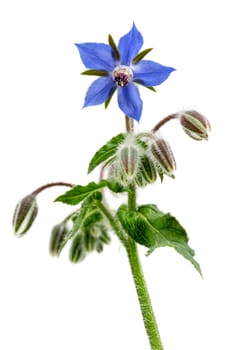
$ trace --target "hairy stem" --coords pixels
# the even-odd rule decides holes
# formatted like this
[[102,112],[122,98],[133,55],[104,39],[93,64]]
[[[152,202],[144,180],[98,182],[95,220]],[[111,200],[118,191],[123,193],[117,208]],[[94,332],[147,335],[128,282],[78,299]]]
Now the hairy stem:
[[157,123],[151,131],[154,133],[158,131],[162,126],[168,122],[173,119],[176,119],[177,118],[177,114],[173,114],[169,115],[161,120],[159,123]]
[[97,202],[97,206],[106,218],[108,221],[110,225],[116,234],[117,236],[123,244],[125,247],[126,245],[127,239],[127,235],[123,230],[118,220],[113,216],[109,210],[102,202],[98,201]]
[[161,340],[157,324],[153,310],[151,302],[146,283],[144,277],[142,267],[140,261],[138,252],[136,244],[134,240],[130,238],[126,247],[127,252],[130,265],[135,285],[142,314],[143,319],[147,335],[148,335],[150,345],[152,350],[163,350],[163,346]]
[[[131,237],[128,237],[125,246],[127,253],[132,274],[141,310],[146,332],[148,336],[150,345],[152,350],[163,350],[163,349],[157,324],[153,310],[150,298],[144,276],[140,260],[136,243]],[[135,184],[130,184],[128,194],[128,207],[129,211],[135,211],[137,206],[136,199],[136,188]],[[126,128],[127,132],[134,132],[133,120],[126,116]]]
[[75,186],[76,185],[70,184],[72,183],[58,182],[52,182],[54,183],[49,183],[42,186],[41,186],[34,191],[33,190],[32,195],[36,195],[43,191],[43,190],[47,189],[51,187],[58,186],[66,186],[71,188]]
[[129,134],[130,133],[134,132],[134,120],[126,115],[125,118],[126,126],[126,130]]

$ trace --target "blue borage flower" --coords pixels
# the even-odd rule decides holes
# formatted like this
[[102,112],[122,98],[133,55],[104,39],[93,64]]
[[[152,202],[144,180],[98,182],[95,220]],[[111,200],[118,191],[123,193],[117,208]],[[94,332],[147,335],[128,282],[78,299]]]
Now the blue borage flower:
[[89,43],[75,44],[79,51],[83,63],[88,70],[82,73],[86,75],[95,75],[100,77],[93,82],[88,89],[85,99],[84,107],[101,104],[105,102],[106,108],[115,91],[118,90],[118,105],[124,114],[138,121],[140,120],[143,104],[136,84],[140,84],[153,90],[153,86],[159,85],[165,81],[174,69],[149,60],[143,60],[144,56],[153,49],[147,49],[138,53],[143,44],[143,39],[141,34],[133,23],[132,29],[120,39],[117,47],[113,39],[109,34],[109,44],[97,43]]

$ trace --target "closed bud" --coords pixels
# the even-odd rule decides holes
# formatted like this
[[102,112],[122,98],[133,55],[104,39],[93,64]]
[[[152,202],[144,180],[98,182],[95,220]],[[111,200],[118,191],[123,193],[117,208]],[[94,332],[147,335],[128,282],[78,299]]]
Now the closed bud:
[[95,248],[98,253],[101,253],[103,250],[103,246],[102,242],[98,240],[96,243],[96,247]]
[[84,247],[87,252],[90,252],[94,250],[95,242],[95,238],[92,234],[91,230],[87,229],[86,231],[85,229],[84,236]]
[[139,175],[138,179],[137,180],[137,185],[140,181],[140,175],[143,179],[142,183],[144,184],[151,183],[155,182],[157,177],[157,173],[156,168],[154,162],[151,158],[146,155],[143,155],[141,159],[141,161],[138,175]]
[[99,238],[101,239],[99,240],[105,244],[109,244],[111,240],[107,230],[105,226],[101,226],[101,233]]
[[120,165],[123,171],[124,171],[127,178],[132,178],[135,174],[137,170],[138,160],[138,154],[136,148],[135,148],[131,145],[130,145],[123,147],[120,151]]
[[125,186],[129,184],[134,182],[134,179],[138,171],[140,161],[143,151],[142,147],[136,139],[135,135],[130,134],[126,138],[124,142],[120,145],[113,160],[109,165],[109,177],[118,182],[122,185]]
[[176,164],[175,159],[173,155],[173,153],[168,143],[163,138],[157,137],[156,136],[156,140],[151,146],[151,151],[156,161],[156,165],[158,169],[158,173],[162,179],[163,173],[164,173],[169,176],[173,178],[174,178],[174,174],[173,173],[176,169]]
[[22,236],[29,230],[33,223],[37,215],[38,211],[38,206],[36,200],[36,196],[32,194],[30,194],[19,201],[15,209],[13,216],[13,226],[14,232],[17,237],[21,237]]
[[58,256],[60,253],[63,246],[63,244],[67,235],[69,231],[69,230],[66,224],[62,222],[62,223],[59,224],[54,226],[52,230],[51,235],[49,246],[49,250],[51,255],[54,256]]
[[209,121],[201,114],[196,111],[192,110],[193,111],[185,111],[179,114],[179,116],[180,122],[186,134],[195,140],[207,140],[208,138],[208,134],[211,129]]
[[83,236],[79,234],[73,240],[70,248],[69,255],[70,261],[74,263],[81,262],[86,257],[86,253],[84,249],[84,247]]

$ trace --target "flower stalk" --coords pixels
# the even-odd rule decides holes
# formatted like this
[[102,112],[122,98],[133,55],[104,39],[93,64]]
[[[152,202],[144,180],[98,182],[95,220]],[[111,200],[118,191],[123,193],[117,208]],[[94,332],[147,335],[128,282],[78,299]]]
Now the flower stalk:
[[34,191],[33,190],[32,195],[37,195],[41,192],[51,187],[59,186],[63,186],[70,187],[70,188],[74,187],[74,185],[70,183],[62,182],[52,182],[54,183],[49,183],[42,186],[41,186]]

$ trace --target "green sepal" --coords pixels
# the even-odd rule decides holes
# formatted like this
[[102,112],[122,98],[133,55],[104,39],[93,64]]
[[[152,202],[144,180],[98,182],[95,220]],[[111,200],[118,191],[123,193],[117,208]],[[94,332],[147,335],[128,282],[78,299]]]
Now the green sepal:
[[132,61],[133,64],[136,64],[141,60],[152,50],[153,50],[153,48],[150,48],[146,49],[137,54]]
[[136,80],[133,82],[144,87],[154,92],[158,92],[157,91],[153,86],[147,86],[143,85],[140,81]]
[[138,243],[150,248],[147,255],[151,254],[156,248],[167,246],[174,248],[178,253],[191,262],[198,272],[202,275],[200,266],[194,259],[195,252],[188,244],[188,237],[186,231],[180,224],[175,217],[168,213],[166,215],[158,209],[156,205],[152,204],[140,206],[137,211],[128,211],[127,206],[121,206],[118,211],[118,216],[125,231]]
[[121,133],[114,137],[110,140],[97,151],[89,163],[88,172],[89,173],[93,170],[99,165],[111,157],[116,153],[118,147],[124,140],[127,134]]
[[117,46],[112,36],[109,33],[108,40],[109,44],[112,48],[113,50],[114,57],[118,62],[120,59],[120,54],[118,50]]
[[106,100],[104,104],[105,108],[106,110],[109,105],[109,103],[110,103],[112,98],[114,94],[117,89],[117,87],[114,87],[111,91],[110,95],[109,96]]
[[146,88],[154,92],[158,92],[157,91],[153,86],[145,86]]
[[101,70],[95,70],[89,69],[91,70],[87,70],[81,73],[81,75],[96,76],[102,76],[100,77],[108,76],[109,73],[107,71]]

